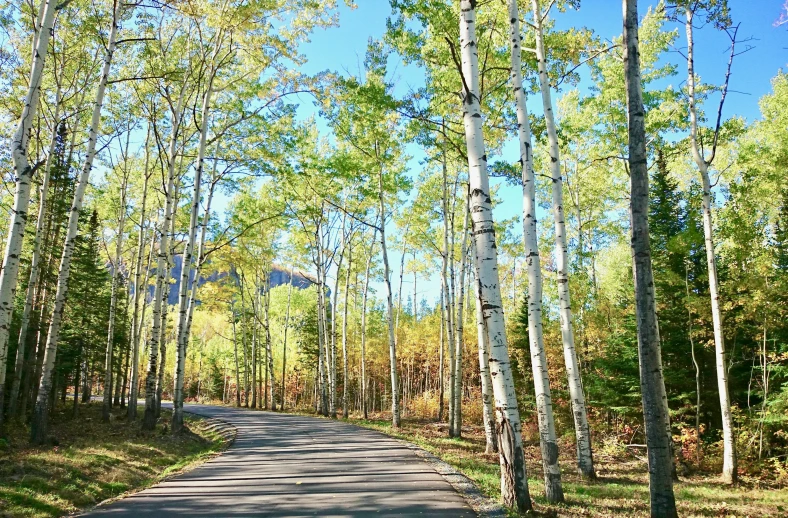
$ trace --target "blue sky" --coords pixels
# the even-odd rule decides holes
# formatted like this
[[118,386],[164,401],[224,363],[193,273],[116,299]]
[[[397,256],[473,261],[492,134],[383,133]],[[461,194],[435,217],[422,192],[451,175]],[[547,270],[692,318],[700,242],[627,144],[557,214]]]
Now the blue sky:
[[[759,117],[758,99],[771,91],[770,81],[788,62],[788,31],[785,26],[778,28],[773,25],[780,16],[783,0],[729,0],[734,23],[741,23],[739,38],[754,37],[752,50],[736,59],[730,82],[730,93],[726,101],[724,117],[741,116],[751,122]],[[326,70],[356,75],[361,68],[368,38],[382,38],[391,9],[387,0],[357,0],[358,8],[351,9],[343,5],[340,9],[339,26],[316,32],[302,50],[308,61],[301,71],[311,74]],[[620,34],[622,25],[621,2],[614,0],[585,0],[579,11],[555,12],[557,28],[580,27],[591,28],[600,38],[611,39]],[[708,26],[696,34],[696,72],[704,82],[719,83],[723,80],[729,44],[727,37]],[[514,187],[502,186],[498,192],[501,202],[496,208],[495,219],[509,218],[521,213],[521,193]],[[397,83],[397,91],[406,92],[410,87],[422,84],[423,78],[418,67],[404,67],[395,55],[390,62],[393,67],[392,76]],[[516,142],[510,142],[503,149],[503,158],[513,163],[519,158]],[[679,86],[687,75],[680,54],[675,53],[669,58],[679,65],[679,73],[673,86]],[[439,292],[437,279],[430,281],[419,281],[429,299]],[[410,164],[414,175],[419,173],[417,160],[422,155],[414,145],[407,149],[414,158]],[[309,99],[303,99],[300,111],[305,117],[315,112]],[[639,12],[642,17],[657,1],[639,1]],[[537,115],[542,113],[540,100],[529,98],[529,108]],[[682,25],[676,45],[681,47],[686,44]],[[399,265],[399,257],[392,257],[392,265]],[[581,82],[580,89],[589,86]],[[380,285],[376,291],[382,293]],[[393,279],[399,275],[393,272]]]

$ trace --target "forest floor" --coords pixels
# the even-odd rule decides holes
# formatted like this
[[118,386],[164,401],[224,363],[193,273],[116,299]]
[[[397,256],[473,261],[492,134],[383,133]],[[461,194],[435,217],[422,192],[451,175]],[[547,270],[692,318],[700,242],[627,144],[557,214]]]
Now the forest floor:
[[79,405],[79,417],[73,418],[71,405],[56,408],[50,422],[52,442],[45,446],[32,446],[29,442],[29,428],[25,425],[9,424],[5,439],[0,439],[0,517],[56,517],[91,507],[103,501],[141,490],[171,475],[196,466],[226,447],[227,439],[213,429],[210,421],[186,414],[187,432],[176,438],[165,431],[171,416],[170,410],[162,410],[162,417],[155,431],[143,433],[138,425],[129,426],[125,418],[126,409],[114,409],[112,422],[104,423],[101,419],[101,402]]
[[[538,515],[565,517],[649,517],[648,473],[646,459],[637,453],[618,452],[613,454],[596,451],[595,458],[598,480],[594,482],[582,481],[572,468],[574,461],[574,444],[572,440],[561,440],[560,461],[563,467],[562,480],[566,503],[558,505],[548,504],[544,498],[544,485],[540,476],[542,468],[538,443],[525,445],[530,492]],[[679,515],[683,517],[788,517],[788,489],[778,487],[767,480],[745,477],[737,487],[729,487],[722,484],[717,473],[700,473],[684,477],[674,486]],[[448,438],[446,425],[429,421],[404,419],[400,430],[392,429],[390,421],[378,420],[350,420],[355,424],[380,431],[390,436],[412,442],[452,465],[476,483],[485,494],[497,499],[500,493],[500,475],[498,454],[485,454],[484,430],[480,427],[463,427],[463,439]]]

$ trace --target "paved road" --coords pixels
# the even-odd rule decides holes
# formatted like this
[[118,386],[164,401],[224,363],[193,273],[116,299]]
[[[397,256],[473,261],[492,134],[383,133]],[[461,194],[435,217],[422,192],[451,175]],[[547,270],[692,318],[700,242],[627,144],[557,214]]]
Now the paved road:
[[288,516],[353,517],[374,516],[472,517],[476,515],[461,496],[429,465],[400,443],[377,432],[331,420],[222,407],[186,405],[189,412],[225,420],[238,428],[235,444],[223,454],[193,470],[106,506],[102,506],[83,516],[102,517]]

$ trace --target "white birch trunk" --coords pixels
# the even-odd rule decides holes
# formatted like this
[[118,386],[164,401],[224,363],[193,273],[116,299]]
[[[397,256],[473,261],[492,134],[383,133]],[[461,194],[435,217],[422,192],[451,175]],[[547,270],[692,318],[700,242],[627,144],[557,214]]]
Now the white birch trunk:
[[131,421],[137,419],[137,409],[139,378],[139,347],[142,334],[141,329],[144,324],[144,313],[140,316],[140,296],[144,297],[147,290],[147,267],[145,273],[146,282],[143,288],[142,283],[142,270],[141,266],[145,245],[145,234],[148,182],[150,178],[149,166],[150,154],[148,145],[150,138],[150,125],[148,125],[148,132],[146,137],[145,150],[144,181],[142,191],[142,198],[140,212],[140,229],[138,239],[137,259],[134,276],[133,315],[132,319],[134,332],[132,338],[132,372],[129,393],[129,405],[127,411],[127,418]]
[[372,264],[376,233],[376,229],[373,229],[372,242],[370,246],[369,253],[367,260],[362,301],[361,328],[361,379],[362,407],[364,419],[368,419],[367,383],[366,372],[366,328],[368,293],[369,289],[371,264]]
[[[266,276],[264,300],[263,305],[266,349],[267,371],[270,381],[270,389],[271,410],[276,412],[275,389],[275,377],[273,365],[273,354],[270,327],[270,291],[271,287],[270,276],[267,272]],[[266,399],[270,393],[266,391]]]
[[495,432],[495,418],[493,408],[493,393],[489,362],[489,345],[482,311],[481,298],[477,283],[476,295],[475,299],[477,331],[477,340],[480,371],[482,403],[483,405],[483,422],[485,431],[486,447],[485,449],[486,453],[491,453],[498,452],[497,438]]
[[176,107],[172,114],[173,117],[168,159],[168,172],[164,212],[160,228],[159,249],[157,255],[156,279],[152,312],[152,323],[148,345],[149,355],[145,381],[145,410],[142,427],[146,430],[153,430],[156,422],[156,388],[159,345],[162,325],[162,311],[169,289],[168,253],[170,240],[170,229],[174,211],[177,141],[183,113],[183,108],[187,84],[185,80],[181,87]]
[[[102,71],[97,89],[84,165],[77,184],[72,202],[61,260],[58,273],[57,286],[53,309],[50,318],[43,363],[42,375],[31,425],[31,443],[42,444],[46,439],[48,430],[49,396],[53,381],[52,376],[55,364],[59,334],[65,303],[72,257],[78,230],[79,215],[82,209],[83,199],[89,181],[94,159],[104,97],[113,56],[115,49],[123,4],[120,0],[115,0],[113,14]],[[42,33],[40,40],[46,39]]]
[[552,180],[553,214],[555,225],[556,259],[556,274],[558,286],[560,322],[566,368],[576,436],[577,458],[579,472],[585,478],[593,479],[595,475],[593,464],[590,433],[587,415],[585,399],[575,346],[570,298],[566,233],[563,200],[563,183],[558,139],[547,72],[547,66],[542,23],[542,13],[539,0],[532,0],[534,16],[538,73],[548,139],[549,143],[550,171]]
[[37,115],[45,60],[48,51],[50,36],[53,28],[56,0],[46,0],[40,12],[41,21],[39,36],[36,40],[33,53],[29,84],[18,125],[11,142],[11,152],[16,180],[13,209],[11,215],[0,277],[0,427],[2,427],[4,414],[3,403],[5,399],[4,391],[7,367],[8,342],[18,278],[18,271],[29,207],[31,182],[34,169],[29,163],[28,152],[28,141],[32,124]]
[[522,36],[520,31],[518,6],[516,0],[508,0],[510,26],[511,64],[511,81],[516,106],[523,192],[523,233],[528,279],[527,301],[529,346],[534,384],[546,498],[549,502],[561,502],[565,499],[563,494],[549,379],[548,366],[545,353],[542,320],[542,284],[541,265],[538,244],[535,193],[535,177],[533,166],[531,131],[522,79]]
[[490,346],[490,364],[496,411],[496,426],[500,455],[502,500],[505,506],[522,511],[530,510],[532,506],[528,489],[523,448],[521,424],[509,355],[498,275],[496,242],[487,170],[487,160],[483,136],[479,86],[478,48],[475,29],[476,17],[474,0],[461,0],[459,25],[463,84],[463,115],[469,170],[470,194],[470,210],[473,222],[472,229],[476,274],[480,292],[484,320]]
[[109,422],[112,404],[112,394],[114,343],[114,327],[118,290],[121,278],[120,264],[122,257],[123,234],[124,230],[126,213],[127,173],[121,185],[120,202],[120,212],[118,222],[118,230],[116,238],[116,246],[114,259],[109,312],[107,334],[107,341],[105,359],[105,371],[102,412],[102,418],[103,422]]
[[461,437],[462,415],[462,369],[464,338],[464,295],[466,264],[466,259],[468,252],[468,233],[469,213],[466,203],[461,250],[460,278],[459,295],[457,305],[457,311],[455,320],[456,326],[454,338],[455,342],[454,346],[455,350],[454,357],[455,362],[453,380],[454,378],[454,416],[452,420],[453,428],[452,437]]
[[285,408],[286,385],[285,382],[286,378],[287,352],[287,342],[290,319],[291,299],[292,299],[293,279],[294,268],[292,265],[289,277],[288,296],[286,310],[284,331],[283,335],[283,345],[282,349],[283,353],[282,360],[281,395],[281,400],[280,407],[283,412]]
[[342,342],[343,364],[343,390],[342,395],[343,417],[345,419],[349,418],[347,392],[349,381],[349,371],[347,346],[348,338],[348,297],[350,286],[350,280],[352,261],[352,246],[348,251],[348,259],[344,290],[343,320],[342,325]]
[[386,287],[386,316],[388,332],[391,387],[392,409],[392,425],[395,429],[400,427],[400,417],[399,388],[397,370],[396,341],[394,332],[392,291],[390,275],[390,269],[387,251],[385,227],[386,217],[386,213],[383,184],[383,169],[381,163],[379,173],[379,177],[378,181],[379,185],[378,196],[379,200],[381,247],[384,269],[384,280]]
[[[182,257],[181,274],[179,289],[179,295],[178,318],[176,324],[176,356],[174,377],[173,410],[171,425],[171,430],[174,435],[183,431],[183,392],[186,351],[189,339],[187,325],[189,310],[189,283],[199,215],[202,174],[204,169],[205,153],[208,129],[210,125],[210,103],[213,90],[214,69],[211,74],[202,100],[200,138],[198,150],[197,164],[194,177],[189,230]],[[198,278],[193,281],[197,284]]]
[[[29,277],[21,320],[15,364],[9,401],[8,416],[15,417],[20,389],[29,324],[39,277],[41,248],[41,243],[46,223],[46,215],[47,199],[52,161],[54,157],[60,125],[61,89],[59,83],[55,100],[55,109],[53,117],[53,130],[39,194],[39,201],[38,212]],[[2,413],[2,404],[0,404],[0,413]]]
[[624,0],[624,58],[627,93],[629,148],[629,164],[631,184],[630,208],[631,226],[631,241],[637,324],[640,376],[649,469],[649,483],[652,518],[677,518],[677,514],[672,484],[672,463],[669,417],[662,367],[660,339],[657,317],[648,226],[649,196],[645,121],[639,60],[637,0]]
[[711,184],[708,170],[710,163],[703,156],[699,147],[697,112],[695,93],[693,22],[692,9],[686,8],[687,61],[688,73],[687,84],[689,100],[690,124],[690,139],[693,158],[701,176],[703,193],[702,202],[702,212],[705,248],[706,252],[712,315],[718,390],[722,417],[723,439],[723,469],[722,478],[724,483],[735,484],[738,478],[737,467],[737,456],[731,407],[728,387],[726,355],[719,298],[719,282],[717,272],[713,233],[713,224],[711,210]]

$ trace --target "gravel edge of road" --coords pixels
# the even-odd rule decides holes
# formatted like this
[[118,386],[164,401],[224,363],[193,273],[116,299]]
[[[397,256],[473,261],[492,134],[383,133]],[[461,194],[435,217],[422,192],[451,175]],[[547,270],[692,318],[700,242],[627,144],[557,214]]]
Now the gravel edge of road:
[[495,518],[506,517],[507,513],[501,504],[495,500],[484,495],[472,480],[452,466],[426,450],[405,440],[394,438],[430,465],[467,501],[480,518]]
[[210,417],[184,409],[184,413],[192,415],[211,423],[207,428],[209,431],[216,432],[225,441],[224,450],[217,455],[220,455],[234,444],[238,434],[238,430],[236,426],[229,422],[217,417]]

